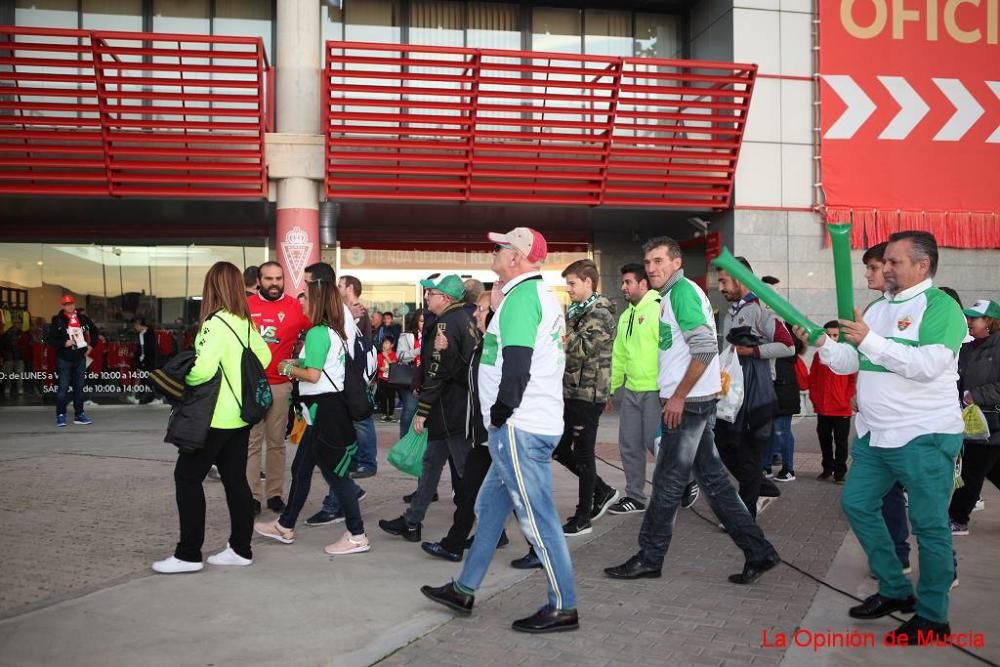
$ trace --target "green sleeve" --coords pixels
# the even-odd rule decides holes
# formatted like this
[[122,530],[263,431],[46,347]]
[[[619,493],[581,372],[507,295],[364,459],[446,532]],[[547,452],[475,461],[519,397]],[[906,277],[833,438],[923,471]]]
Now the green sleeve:
[[224,336],[233,336],[223,323],[216,322],[214,318],[210,318],[202,324],[201,329],[196,339],[195,346],[196,360],[185,379],[186,384],[193,386],[203,384],[214,378],[219,369],[224,351]]
[[927,293],[927,307],[921,321],[919,333],[919,342],[920,346],[937,344],[943,345],[957,354],[968,332],[968,325],[959,305],[950,296],[933,287]]
[[534,281],[530,281],[517,286],[506,296],[500,311],[499,329],[503,347],[516,346],[534,348],[542,315],[541,304],[538,297],[537,288]]
[[699,295],[690,282],[683,278],[669,290],[669,296],[673,312],[681,332],[687,332],[708,324],[703,303]]
[[[610,387],[612,393],[624,384],[625,350],[625,332],[627,331],[629,311],[625,311],[619,320],[617,331],[612,348],[611,382]],[[638,332],[635,333],[638,341]]]
[[331,346],[331,341],[328,328],[324,325],[318,325],[313,327],[307,332],[304,345],[305,355],[301,365],[304,368],[322,369],[326,366],[326,362]]

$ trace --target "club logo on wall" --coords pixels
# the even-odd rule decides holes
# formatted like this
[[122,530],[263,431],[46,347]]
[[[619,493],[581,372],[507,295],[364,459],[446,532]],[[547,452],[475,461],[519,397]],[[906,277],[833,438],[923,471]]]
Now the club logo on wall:
[[314,244],[310,241],[307,232],[300,227],[296,225],[285,234],[285,238],[280,243],[282,254],[291,274],[292,283],[296,291],[299,291],[303,278],[304,270],[308,262]]

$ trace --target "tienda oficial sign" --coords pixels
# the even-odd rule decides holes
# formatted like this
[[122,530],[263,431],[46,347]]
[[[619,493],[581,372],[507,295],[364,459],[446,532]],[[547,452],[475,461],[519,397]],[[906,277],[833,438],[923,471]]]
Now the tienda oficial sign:
[[991,215],[1000,211],[1000,194],[994,176],[1000,172],[1000,0],[823,0],[820,5],[821,152],[822,180],[828,206],[887,211],[933,212],[945,216]]

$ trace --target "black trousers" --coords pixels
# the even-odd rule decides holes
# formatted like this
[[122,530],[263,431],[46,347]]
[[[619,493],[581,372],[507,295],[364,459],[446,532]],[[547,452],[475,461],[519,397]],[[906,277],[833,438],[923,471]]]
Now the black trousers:
[[378,406],[386,417],[390,417],[394,414],[397,392],[396,388],[383,381],[377,382],[377,398]]
[[231,525],[229,545],[236,553],[245,558],[252,558],[251,543],[254,516],[253,497],[246,478],[247,455],[250,427],[235,429],[210,429],[204,448],[191,453],[180,453],[175,468],[174,475],[180,526],[180,539],[173,555],[180,560],[201,563],[204,538],[206,505],[203,483],[212,465],[216,465],[224,487]]
[[850,428],[850,417],[817,415],[817,433],[822,454],[822,468],[824,473],[832,473],[836,479],[841,480],[845,477],[847,470],[847,461],[849,448],[848,443]]
[[461,554],[476,521],[475,504],[479,491],[492,463],[492,459],[488,447],[484,445],[474,445],[466,456],[464,469],[455,497],[456,508],[453,514],[453,522],[447,534],[441,543],[449,552]]
[[561,439],[553,453],[553,458],[579,478],[579,498],[575,516],[589,521],[595,504],[595,490],[599,488],[603,490],[609,486],[598,477],[596,470],[595,447],[599,420],[604,408],[603,404],[571,399],[565,401],[564,414],[564,432]]
[[967,524],[971,513],[982,492],[983,481],[987,479],[1000,489],[1000,445],[983,444],[967,441],[964,444],[964,453],[962,459],[962,472],[963,486],[954,492],[949,509],[950,518],[957,523]]
[[[736,479],[739,486],[738,493],[751,515],[756,517],[757,501],[761,495],[762,485],[765,481],[761,467],[761,460],[770,443],[772,424],[770,420],[755,430],[749,431],[734,428],[730,423],[721,421],[716,421],[716,443],[721,458],[727,469]],[[777,496],[781,493],[768,480],[767,496]]]

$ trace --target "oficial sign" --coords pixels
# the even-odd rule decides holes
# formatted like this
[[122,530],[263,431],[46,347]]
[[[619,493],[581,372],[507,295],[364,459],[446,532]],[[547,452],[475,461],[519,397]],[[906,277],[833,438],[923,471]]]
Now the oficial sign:
[[1000,213],[1000,191],[995,182],[1000,169],[1000,0],[821,0],[820,5],[821,154],[822,180],[828,206],[884,211],[934,212],[950,225],[973,220],[972,215]]

